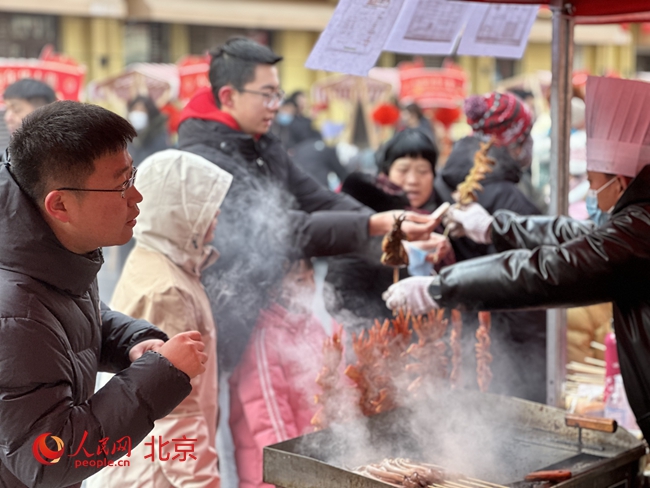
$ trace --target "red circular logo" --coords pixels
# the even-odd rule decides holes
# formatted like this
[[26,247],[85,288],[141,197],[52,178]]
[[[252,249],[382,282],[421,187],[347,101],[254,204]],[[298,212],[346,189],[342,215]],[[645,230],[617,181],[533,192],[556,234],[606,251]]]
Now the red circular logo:
[[[33,454],[36,460],[40,463],[46,465],[57,463],[63,455],[64,443],[58,436],[52,436],[50,432],[39,435],[35,440],[32,447]],[[51,450],[46,444],[46,439],[50,436],[56,442],[57,450]]]

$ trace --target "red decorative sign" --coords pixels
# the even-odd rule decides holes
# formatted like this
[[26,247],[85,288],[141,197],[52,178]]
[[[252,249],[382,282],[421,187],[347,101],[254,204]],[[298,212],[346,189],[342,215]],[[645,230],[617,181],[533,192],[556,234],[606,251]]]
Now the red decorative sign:
[[180,84],[178,99],[183,100],[189,100],[198,89],[210,86],[208,75],[210,62],[210,56],[194,56],[190,55],[183,58],[177,64],[179,74]]
[[54,89],[58,99],[69,100],[79,100],[83,86],[85,74],[85,67],[80,65],[70,58],[53,53],[51,46],[46,46],[38,59],[14,58],[0,58],[0,105],[2,101],[1,96],[7,86],[23,78],[33,78],[48,84]]
[[467,94],[465,73],[458,69],[409,68],[400,70],[400,100],[404,102],[414,102],[424,109],[441,108],[439,107],[457,108]]

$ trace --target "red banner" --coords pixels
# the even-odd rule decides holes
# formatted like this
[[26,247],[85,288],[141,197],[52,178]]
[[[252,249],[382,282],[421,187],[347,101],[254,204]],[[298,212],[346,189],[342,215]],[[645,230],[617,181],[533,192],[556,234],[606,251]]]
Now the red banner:
[[414,102],[424,109],[445,107],[450,108],[458,107],[467,94],[466,85],[466,77],[463,71],[456,69],[410,68],[400,70],[400,100],[406,102]]
[[51,86],[54,90],[58,99],[69,100],[79,100],[83,86],[86,69],[69,58],[52,53],[51,47],[46,46],[43,50],[39,59],[11,58],[0,58],[0,104],[2,100],[2,96],[7,86],[23,78],[32,78],[43,82]]
[[209,56],[186,56],[177,63],[180,82],[178,99],[183,100],[189,100],[197,90],[210,85],[208,76],[210,59]]

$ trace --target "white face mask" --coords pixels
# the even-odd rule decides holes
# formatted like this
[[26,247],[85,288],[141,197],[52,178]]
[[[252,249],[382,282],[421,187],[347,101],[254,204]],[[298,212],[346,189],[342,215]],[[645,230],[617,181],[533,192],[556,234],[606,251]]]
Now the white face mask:
[[144,112],[138,111],[133,111],[128,114],[128,119],[136,131],[140,131],[147,127],[148,123],[148,114]]

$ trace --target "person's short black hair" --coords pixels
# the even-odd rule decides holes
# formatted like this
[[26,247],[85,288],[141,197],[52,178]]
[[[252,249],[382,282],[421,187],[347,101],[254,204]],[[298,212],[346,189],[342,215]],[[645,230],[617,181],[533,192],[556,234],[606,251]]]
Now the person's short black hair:
[[246,84],[254,80],[255,76],[255,68],[259,65],[273,65],[284,59],[269,48],[247,38],[237,37],[229,40],[223,45],[213,49],[210,53],[211,59],[209,77],[216,105],[222,107],[218,95],[219,90],[226,85],[231,85],[238,91],[243,89]]
[[391,167],[395,160],[405,157],[421,157],[430,162],[434,175],[435,175],[438,156],[438,151],[434,143],[429,136],[417,128],[409,128],[397,133],[387,142],[380,148],[376,155],[376,160],[379,171],[388,174]]
[[32,105],[37,108],[52,103],[57,99],[54,91],[49,85],[37,80],[29,78],[24,78],[13,83],[6,88],[3,97],[5,100],[12,99],[20,99],[28,101]]
[[9,145],[10,168],[18,184],[31,198],[34,202],[41,206],[47,193],[55,187],[82,187],[86,180],[95,170],[95,161],[103,156],[124,150],[137,134],[131,124],[122,117],[99,106],[71,101],[58,101],[35,110],[24,119],[21,127],[15,131]]
[[150,121],[162,114],[151,97],[142,95],[138,95],[127,103],[127,110],[130,112],[136,104],[141,103],[143,104],[147,113],[148,117]]
[[421,108],[418,104],[414,103],[410,103],[404,107],[404,110],[408,111],[408,112],[417,117],[418,120],[423,120],[421,119],[425,118],[424,114]]
[[297,105],[297,101],[300,96],[306,96],[305,92],[302,90],[297,90],[293,92],[292,92],[286,100],[290,101],[296,105]]

